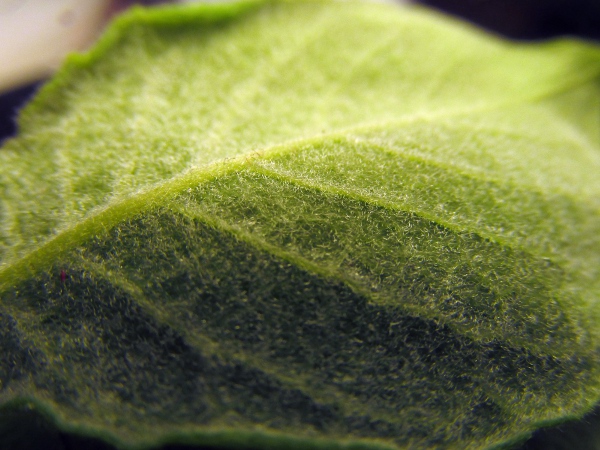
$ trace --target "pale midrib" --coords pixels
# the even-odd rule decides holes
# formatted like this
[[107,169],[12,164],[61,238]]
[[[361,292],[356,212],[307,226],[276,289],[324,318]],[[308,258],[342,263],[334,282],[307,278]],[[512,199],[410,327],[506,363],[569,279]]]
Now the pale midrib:
[[[485,112],[526,103],[534,103],[549,98],[596,79],[600,76],[600,71],[596,70],[583,75],[579,78],[565,83],[561,86],[530,96],[526,96],[508,101],[484,106],[479,105],[451,110],[444,110],[429,114],[421,113],[391,121],[359,124],[319,136],[306,137],[296,140],[291,140],[286,143],[271,145],[264,152],[274,147],[285,147],[296,142],[309,141],[316,139],[339,136],[354,131],[376,127],[382,128],[386,125],[400,125],[429,120],[430,121],[458,116]],[[10,209],[6,209],[6,213],[2,219],[4,229],[15,229],[9,225],[14,222],[10,216],[12,215]],[[61,127],[55,124],[42,127],[42,131],[56,130]],[[62,192],[65,196],[69,188],[63,180]],[[171,180],[166,181],[159,181],[154,185],[159,187],[165,184],[169,184]],[[0,280],[3,272],[2,266],[6,266],[7,261],[0,263]],[[90,211],[88,218],[95,216],[96,212]],[[63,81],[67,77],[67,73],[63,73],[61,78]],[[103,210],[107,205],[103,207],[99,205],[98,209]],[[151,187],[147,187],[141,190],[154,189]],[[189,171],[199,170],[193,168]],[[134,192],[131,196],[138,195]],[[243,154],[237,158],[243,158]],[[10,248],[6,251],[10,254]],[[18,256],[13,254],[11,258]],[[183,173],[182,177],[187,176]],[[27,112],[31,115],[31,111]]]
[[[72,136],[68,135],[63,135],[62,147],[57,145],[54,150],[54,155],[57,168],[58,166],[59,181],[58,179],[59,187],[60,197],[64,205],[69,205],[69,208],[64,208],[72,214],[77,210],[75,207],[75,203],[77,199],[75,195],[73,195],[74,192],[71,180],[72,180],[71,173],[73,168],[70,159],[63,149],[71,149],[70,141]],[[64,224],[64,218],[60,221]]]
[[[46,265],[51,265],[59,254],[67,252],[76,246],[95,236],[106,232],[120,222],[149,209],[169,206],[169,201],[192,186],[196,187],[199,182],[209,182],[219,177],[249,168],[248,160],[238,159],[227,164],[215,165],[208,170],[192,172],[163,185],[124,200],[79,223],[74,227],[56,236],[36,250],[10,265],[4,267],[0,272],[0,290],[4,290],[34,274]],[[192,214],[204,222],[208,222],[229,233],[234,233],[241,239],[275,256],[292,263],[305,270],[345,284],[358,294],[376,301],[371,292],[335,270],[308,260],[300,256],[281,249],[253,235],[223,223],[215,218],[210,219],[196,211]],[[351,195],[340,189],[328,188],[288,177],[267,170],[251,168],[272,178],[280,179],[330,194],[341,195],[371,204],[378,204],[389,209],[397,207],[386,202],[378,202],[365,196]],[[459,228],[448,225],[454,232],[462,232]],[[193,211],[181,210],[184,214],[189,215]],[[411,213],[419,215],[415,210],[405,209]],[[437,223],[434,217],[424,217]]]
[[[169,183],[145,192],[138,196],[133,196],[81,222],[71,229],[64,232],[13,264],[0,270],[0,288],[4,289],[34,273],[45,264],[51,265],[53,259],[62,252],[66,252],[76,245],[81,244],[87,239],[107,231],[118,223],[146,210],[153,207],[170,206],[169,201],[199,181],[209,182],[221,176],[248,169],[256,173],[261,173],[269,177],[328,194],[339,195],[359,201],[389,209],[402,211],[417,215],[447,228],[456,233],[464,233],[465,229],[449,223],[444,223],[435,216],[371,197],[348,192],[342,189],[311,183],[262,168],[258,168],[246,159],[238,160],[225,164],[213,166],[209,170],[199,171],[174,180]],[[240,238],[258,248],[284,260],[288,261],[305,270],[333,280],[337,280],[351,288],[356,293],[377,302],[370,291],[338,271],[321,264],[314,263],[297,254],[286,251],[261,239],[257,236],[228,225],[214,218],[208,220],[205,214],[200,215],[196,210],[193,215],[205,222],[209,222],[230,233],[234,232]],[[495,241],[504,246],[514,248],[505,242],[498,242],[498,236],[491,236]],[[164,201],[156,201],[158,196]],[[185,214],[185,209],[178,210]],[[488,340],[495,338],[491,335]]]
[[[323,272],[323,268],[294,254],[286,252],[259,239],[254,235],[239,230],[213,217],[209,217],[184,207],[179,212],[197,219],[212,226],[216,226],[219,230],[233,234],[242,240],[256,246],[261,250],[265,250],[277,257],[281,257],[293,263],[297,266],[310,270],[314,273],[328,275]],[[242,169],[248,169],[248,159],[238,159],[229,163],[210,167],[212,170],[197,171],[182,177],[190,182],[203,177],[205,182]],[[144,197],[159,193],[163,200],[171,199],[190,186],[179,179],[164,185],[142,193]],[[130,281],[124,280],[117,282],[113,279],[117,285],[123,287],[127,286],[127,290],[136,292],[139,296],[140,292],[136,286],[131,285]],[[333,279],[338,279],[345,284],[354,289],[350,282],[337,274]],[[139,200],[137,196],[121,201],[121,207],[123,203]],[[148,209],[148,205],[137,205],[141,207],[137,212],[141,212]],[[152,206],[159,207],[165,204],[156,201]],[[110,216],[111,209],[100,212]],[[179,204],[172,207],[172,209],[182,208]],[[106,231],[111,227],[100,226]],[[126,218],[130,215],[126,214],[122,218]],[[175,181],[181,182],[174,186]],[[0,287],[6,286],[0,283]],[[3,283],[7,280],[0,280]],[[89,218],[84,223],[89,222]]]
[[[4,213],[0,215],[1,220],[0,224],[0,237],[7,245],[2,248],[2,252],[8,253],[12,247],[16,247],[22,244],[22,237],[20,233],[10,233],[10,230],[14,230],[17,226],[16,215],[11,209],[11,202],[7,201],[6,197],[2,196],[0,199],[0,213]],[[0,262],[3,258],[1,252],[0,254]],[[2,263],[0,263],[0,271],[1,273]]]
[[[431,114],[418,114],[391,121],[369,123],[365,123],[323,134],[294,139],[284,143],[275,144],[262,149],[254,149],[236,157],[214,162],[208,166],[193,168],[169,180],[160,182],[114,201],[114,203],[105,205],[92,210],[88,216],[77,223],[60,231],[36,249],[22,255],[13,256],[13,261],[8,260],[0,263],[0,292],[32,274],[52,261],[58,252],[65,251],[82,243],[88,238],[108,230],[119,222],[142,212],[161,206],[160,202],[172,199],[179,193],[202,182],[208,181],[222,175],[246,168],[249,162],[257,155],[265,159],[291,153],[297,146],[322,143],[323,139],[345,138],[354,132],[368,131],[374,128],[384,128],[392,125],[404,126],[421,121],[435,121],[463,115],[476,114],[529,103],[569,90],[582,82],[567,85],[544,94],[492,105],[480,106],[454,110],[444,110]],[[589,81],[600,76],[599,72],[585,79]],[[10,222],[10,217],[4,217],[3,222]]]

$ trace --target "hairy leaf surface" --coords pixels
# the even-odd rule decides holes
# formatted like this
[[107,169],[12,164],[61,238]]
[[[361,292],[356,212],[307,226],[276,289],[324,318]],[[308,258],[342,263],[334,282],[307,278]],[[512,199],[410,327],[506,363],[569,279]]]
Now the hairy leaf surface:
[[483,449],[519,441],[539,427],[584,415],[600,398],[600,48],[568,39],[541,44],[508,43],[422,10],[372,3],[304,1],[242,3],[135,11],[119,19],[90,54],[75,55],[20,116],[20,135],[0,149],[0,420],[29,407],[45,413],[60,430],[99,437],[118,446],[139,448],[175,442],[243,448],[399,448]]

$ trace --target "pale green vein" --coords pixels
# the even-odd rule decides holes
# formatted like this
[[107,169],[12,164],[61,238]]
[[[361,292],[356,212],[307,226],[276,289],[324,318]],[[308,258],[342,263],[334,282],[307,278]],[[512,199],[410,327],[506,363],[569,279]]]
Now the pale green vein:
[[[249,244],[263,252],[270,254],[318,276],[341,283],[347,286],[359,295],[377,304],[399,307],[408,313],[438,321],[448,326],[455,331],[466,335],[475,342],[488,343],[498,339],[499,330],[495,329],[494,325],[485,326],[481,323],[473,329],[473,324],[458,322],[441,315],[436,311],[429,310],[410,301],[401,302],[387,292],[375,292],[359,280],[347,275],[346,271],[329,261],[313,261],[301,255],[296,251],[291,251],[270,243],[256,233],[249,232],[237,225],[228,223],[224,220],[209,216],[201,210],[199,206],[186,201],[182,207],[172,203],[171,208],[184,215],[189,215],[225,233],[232,234],[238,239]],[[256,172],[274,179],[327,194],[346,196],[360,202],[395,209],[395,207],[360,195],[351,195],[340,189],[316,185],[265,170],[260,169]],[[545,354],[548,348],[537,348],[526,337],[524,341],[518,335],[502,336],[516,346],[526,347],[536,354]],[[568,302],[560,306],[566,310],[570,310]],[[557,343],[553,348],[564,356]],[[412,214],[420,215],[409,210]]]
[[343,95],[345,89],[351,87],[353,78],[361,75],[361,71],[368,67],[371,59],[379,55],[384,55],[396,42],[401,35],[398,31],[391,33],[387,36],[383,36],[380,42],[368,47],[362,51],[354,53],[354,59],[349,67],[345,67],[341,77],[336,78],[335,82],[332,87],[313,104],[310,107],[315,111],[320,111],[330,103],[332,103],[336,95]]
[[306,271],[327,279],[344,284],[351,288],[354,292],[366,298],[372,298],[372,292],[354,280],[346,276],[335,268],[311,261],[295,252],[288,251],[268,242],[257,235],[246,231],[242,228],[238,226],[230,224],[223,220],[208,215],[195,205],[191,203],[180,204],[174,203],[168,207],[178,213],[183,215],[200,221],[220,231],[234,236],[239,240],[275,257],[292,264]]
[[117,224],[140,213],[165,206],[177,195],[190,187],[243,167],[245,159],[234,161],[229,161],[228,165],[216,164],[201,171],[191,171],[186,174],[154,187],[116,201],[106,207],[95,212],[76,224],[58,233],[36,249],[31,251],[12,263],[4,262],[4,266],[0,268],[0,291],[4,290],[33,275],[42,268],[49,267],[59,254],[63,254],[82,244],[89,239],[104,234]]
[[[281,366],[274,363],[267,364],[267,355],[247,352],[230,348],[224,343],[216,341],[192,328],[190,324],[172,310],[169,303],[158,306],[144,295],[142,287],[130,279],[123,271],[107,267],[102,263],[79,257],[74,260],[78,267],[92,273],[96,276],[106,280],[132,298],[141,309],[161,324],[167,325],[185,338],[186,342],[205,356],[211,355],[223,360],[243,361],[247,366],[255,368],[284,382],[287,386],[300,389],[323,403],[331,403],[343,398],[346,413],[354,413],[358,416],[367,412],[374,418],[394,422],[396,417],[377,409],[372,405],[366,405],[358,399],[332,385],[320,388],[309,384],[309,379],[299,376],[300,372],[292,374],[288,365]],[[260,251],[266,251],[271,255],[293,264],[312,273],[327,272],[311,262],[297,255],[290,254],[238,228],[216,218],[208,216],[195,208],[186,208],[179,204],[174,204],[170,208],[173,212],[181,214],[185,217],[199,221],[224,233],[228,234]],[[25,326],[30,337],[38,335],[37,328]],[[340,276],[339,282],[346,283]],[[325,275],[332,280],[332,276]],[[20,326],[25,325],[21,321]]]
[[57,165],[57,175],[56,173],[58,187],[64,209],[68,215],[62,219],[63,223],[67,222],[72,214],[68,214],[68,212],[75,213],[75,217],[77,217],[77,209],[75,202],[77,197],[74,194],[72,183],[73,173],[73,167],[71,163],[71,160],[66,152],[71,147],[70,143],[71,139],[69,135],[63,135],[60,141],[62,145],[57,145],[54,150],[53,154]]
[[[302,139],[300,141],[324,139],[329,137],[346,135],[350,133],[356,132],[363,130],[367,131],[371,128],[392,128],[395,126],[406,126],[412,123],[416,123],[420,121],[429,121],[433,123],[437,120],[448,119],[452,117],[456,117],[462,115],[473,115],[480,114],[486,111],[490,111],[510,106],[516,103],[512,100],[502,105],[487,105],[474,108],[468,106],[463,109],[457,109],[424,114],[418,114],[409,116],[399,119],[383,122],[365,123],[339,129],[333,132],[315,136],[307,139]],[[284,144],[278,146],[284,148],[284,147],[300,140],[292,140]],[[530,99],[520,99],[516,104],[520,104]]]
[[[11,247],[14,248],[20,246],[23,238],[20,233],[16,232],[16,215],[12,209],[14,207],[11,202],[6,199],[3,194],[0,198],[0,236],[3,244],[0,247],[0,261],[4,261],[9,253]],[[3,263],[0,263],[0,268],[2,267]]]
[[450,59],[442,63],[438,69],[432,74],[430,79],[425,83],[420,94],[422,103],[426,104],[435,99],[436,95],[440,93],[444,88],[444,85],[447,81],[447,76],[460,67],[465,59],[465,55],[460,55],[463,59],[462,61],[457,54],[454,59]]
[[[268,242],[254,233],[248,232],[236,225],[227,222],[212,215],[208,215],[200,209],[198,205],[186,202],[182,204],[174,204],[169,208],[184,216],[197,220],[226,234],[234,236],[238,240],[251,246],[259,252],[265,252],[277,258],[290,263],[297,267],[338,283],[342,283],[350,288],[359,295],[376,303],[381,303],[381,299],[374,293],[335,268],[323,263],[316,263],[305,258],[296,252],[285,250]],[[463,333],[472,341],[483,344],[493,342],[498,338],[492,335],[488,336],[476,335],[451,322],[447,322],[447,326],[456,332]],[[428,315],[427,311],[416,310],[409,304],[392,303],[394,307],[401,307],[408,315],[413,314],[422,317],[428,317],[433,320],[441,319],[434,315]],[[507,412],[514,408],[512,399],[489,392],[490,397]],[[546,351],[538,349],[539,353],[533,350],[531,343],[517,339],[509,339],[512,345],[523,348],[529,348],[532,353],[541,356],[547,355]],[[559,357],[564,358],[571,357],[568,352]],[[380,416],[389,420],[390,416]]]
[[[262,59],[255,67],[254,76],[235,85],[232,92],[227,95],[228,101],[220,104],[218,108],[211,112],[212,119],[211,124],[206,132],[207,139],[201,143],[201,147],[211,150],[218,143],[224,140],[237,123],[248,119],[248,114],[253,112],[243,106],[250,103],[252,99],[265,94],[263,90],[269,79],[276,79],[280,73],[287,65],[294,64],[294,60],[303,53],[307,46],[318,39],[327,29],[325,25],[330,16],[320,15],[301,28],[303,34],[300,38],[296,35],[293,44],[286,43],[284,51],[274,57]],[[206,156],[198,152],[198,158]]]
[[[259,0],[241,4],[135,11],[119,21],[93,52],[72,58],[21,117],[24,133],[1,150],[0,299],[24,333],[49,361],[48,370],[40,365],[7,395],[36,391],[38,406],[65,386],[82,395],[64,400],[61,392],[45,407],[62,431],[78,428],[119,445],[154,445],[179,439],[207,444],[223,425],[240,424],[240,434],[225,429],[215,443],[237,445],[249,438],[275,447],[345,446],[344,436],[369,436],[398,446],[482,449],[513,438],[552,420],[560,421],[588,410],[599,395],[599,192],[600,153],[594,144],[599,130],[591,117],[598,91],[600,49],[596,45],[564,40],[541,45],[508,44],[424,11],[357,2]],[[169,358],[194,350],[216,361],[205,374],[220,390],[199,395],[216,414],[211,416],[191,397],[189,406],[175,397],[147,401],[134,390],[152,380],[160,396],[181,383],[161,383],[177,363],[155,378],[141,352],[138,362],[144,373],[129,373],[134,401],[121,396],[122,380],[100,366],[121,357],[110,349],[150,343],[141,332],[131,343],[111,331],[111,343],[92,344],[123,322],[171,330],[185,341]],[[236,385],[238,367],[265,372],[267,380],[305,394],[309,405],[340,407],[340,419],[321,433],[309,420],[320,415],[298,407],[300,419],[280,422],[271,414],[284,404],[264,402],[266,421],[229,403],[267,385],[253,375],[252,383]],[[182,385],[204,386],[203,374],[191,362]],[[140,322],[111,320],[114,311],[141,311]],[[393,422],[371,431],[369,419]],[[66,280],[55,272],[64,265],[74,276]],[[181,412],[182,422],[155,413]],[[331,336],[332,344],[320,347],[319,336]],[[82,356],[89,341],[91,355],[88,365]],[[53,329],[56,310],[66,312]],[[80,323],[77,307],[87,307]],[[393,328],[406,318],[407,327]]]
[[[376,303],[382,303],[377,295],[340,271],[323,263],[316,263],[295,252],[281,249],[252,233],[246,231],[240,227],[229,223],[212,215],[208,215],[195,205],[190,203],[170,205],[170,209],[175,212],[191,219],[197,220],[225,234],[233,236],[239,241],[249,245],[257,251],[266,253],[318,276],[347,286],[360,296]],[[372,405],[367,405],[352,397],[333,386],[328,385],[326,391],[316,390],[314,386],[309,387],[297,377],[289,377],[290,368],[284,366],[280,368],[272,367],[269,373],[276,374],[279,378],[297,386],[323,400],[331,400],[342,396],[346,407],[350,406],[350,411],[358,413],[368,411],[370,416],[394,422],[394,416],[374,410]],[[234,357],[250,363],[264,371],[264,360],[259,365],[257,361],[265,356],[254,354],[250,355],[246,352],[236,352]],[[466,336],[474,342],[485,344],[493,341],[496,336],[478,336],[467,332]],[[423,318],[423,311],[413,309],[409,303],[402,304],[394,303],[393,307],[400,307],[409,315],[414,314]],[[510,402],[500,396],[494,395],[494,401],[508,410]],[[445,324],[460,334],[466,331],[450,322]],[[189,342],[195,342],[196,333],[184,332]],[[186,330],[190,328],[179,322],[177,330]],[[441,319],[435,316],[428,317],[433,320]],[[540,351],[539,355],[545,355],[545,351]],[[219,347],[224,350],[223,346]]]
[[[472,222],[466,221],[461,222],[451,221],[438,214],[434,214],[432,210],[416,206],[414,202],[400,201],[391,199],[392,194],[400,194],[400,192],[390,192],[384,189],[379,192],[375,190],[366,190],[364,186],[354,186],[350,184],[346,184],[344,180],[328,179],[326,175],[308,173],[304,176],[284,168],[268,165],[271,161],[277,164],[277,160],[289,152],[290,154],[307,144],[312,144],[309,139],[308,143],[296,141],[294,147],[280,146],[281,151],[274,150],[270,153],[260,153],[260,157],[251,160],[251,170],[302,186],[328,193],[350,198],[388,209],[413,213],[438,224],[457,233],[469,232],[480,236],[492,242],[530,254],[533,249],[522,244],[522,240],[507,233],[492,232],[483,227],[477,227]],[[409,154],[395,147],[382,145],[380,141],[369,139],[346,137],[348,133],[340,133],[335,139],[347,143],[350,147],[357,142],[368,144],[370,148],[399,157],[405,160],[426,164],[446,171],[450,170],[458,176],[468,178],[472,180],[504,187],[510,189],[512,182],[498,179],[481,171],[467,171],[462,167],[458,168],[450,163],[434,158],[413,154]],[[516,191],[535,193],[537,197],[544,198],[543,192],[538,192],[537,187],[516,184],[512,187]],[[535,249],[539,256],[563,259],[556,249],[552,250],[539,247]],[[572,194],[563,192],[555,192],[576,205],[580,200]],[[323,138],[323,143],[329,141]],[[333,138],[334,134],[327,137]]]
[[[38,248],[23,256],[12,264],[5,260],[0,271],[0,290],[12,284],[10,279],[20,273],[19,279],[50,263],[55,252],[60,249],[66,250],[74,247],[97,234],[101,234],[121,221],[141,213],[164,205],[162,201],[167,202],[181,192],[198,184],[225,174],[244,168],[256,158],[267,160],[277,158],[293,152],[297,148],[310,145],[317,146],[330,139],[341,138],[363,130],[368,132],[371,127],[409,126],[412,122],[433,121],[437,118],[448,118],[448,113],[437,116],[415,117],[408,119],[391,121],[385,124],[369,125],[362,125],[302,139],[295,139],[283,144],[276,145],[205,167],[196,168],[172,179],[119,200],[115,200],[101,209],[93,212],[74,225],[59,232]],[[380,207],[395,207],[391,203],[373,199]],[[456,231],[461,231],[451,223],[439,222]],[[330,188],[339,195],[344,195],[345,191],[338,188]],[[436,218],[423,211],[423,217],[436,221]],[[489,235],[490,239],[497,240],[497,236]],[[310,187],[315,187],[314,183],[309,183]],[[368,201],[365,197],[362,201]]]
[[258,173],[277,180],[301,187],[331,195],[347,198],[392,211],[399,211],[412,214],[437,224],[456,233],[471,233],[498,244],[525,253],[529,253],[527,248],[521,246],[516,242],[511,242],[503,237],[463,224],[459,224],[448,221],[441,217],[421,208],[416,208],[412,205],[405,202],[395,202],[361,191],[349,189],[347,186],[341,186],[321,180],[316,181],[309,178],[300,178],[287,173],[283,173],[264,166],[257,165],[250,170],[253,172]]

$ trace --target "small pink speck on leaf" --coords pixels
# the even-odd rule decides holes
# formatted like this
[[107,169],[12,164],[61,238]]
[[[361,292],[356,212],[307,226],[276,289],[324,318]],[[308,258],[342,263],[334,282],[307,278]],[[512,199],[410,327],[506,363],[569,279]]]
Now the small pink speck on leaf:
[[63,282],[64,283],[67,277],[65,270],[61,270],[60,274],[60,278],[61,282]]

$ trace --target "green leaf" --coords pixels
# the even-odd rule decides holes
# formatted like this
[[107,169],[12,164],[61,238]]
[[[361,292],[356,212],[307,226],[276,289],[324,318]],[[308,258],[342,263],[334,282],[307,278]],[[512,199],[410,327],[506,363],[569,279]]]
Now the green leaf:
[[0,151],[0,420],[24,422],[31,408],[43,414],[61,431],[99,438],[126,449],[176,442],[242,448],[417,448],[480,449],[519,442],[537,428],[583,416],[600,400],[600,70],[600,48],[568,39],[533,45],[505,42],[423,10],[374,3],[309,1],[305,2],[257,2],[134,10],[116,22],[93,51],[72,58],[20,116],[21,133]]

